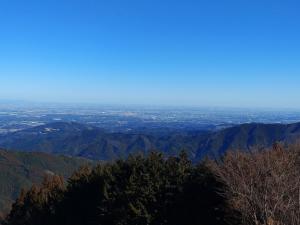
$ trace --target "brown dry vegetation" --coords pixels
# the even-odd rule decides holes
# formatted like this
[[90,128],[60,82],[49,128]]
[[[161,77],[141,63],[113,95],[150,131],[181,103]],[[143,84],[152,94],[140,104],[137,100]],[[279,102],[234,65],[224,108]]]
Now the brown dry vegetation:
[[9,225],[40,225],[41,223],[51,225],[67,224],[74,225],[118,224],[123,225],[133,224],[150,225],[205,225],[300,225],[300,145],[295,145],[283,148],[280,144],[274,144],[273,148],[251,152],[231,151],[218,161],[210,161],[202,162],[197,165],[192,164],[184,153],[177,157],[165,158],[161,153],[153,153],[146,157],[138,156],[106,164],[101,164],[94,168],[84,167],[73,175],[65,185],[61,177],[56,176],[45,179],[41,186],[33,186],[28,192],[22,192],[13,207],[4,224]]
[[298,144],[285,149],[278,144],[274,144],[273,149],[248,153],[237,151],[228,152],[221,163],[211,163],[211,167],[219,179],[225,184],[227,188],[221,191],[229,200],[232,207],[240,213],[244,225],[300,225],[300,187],[299,152],[300,148]]

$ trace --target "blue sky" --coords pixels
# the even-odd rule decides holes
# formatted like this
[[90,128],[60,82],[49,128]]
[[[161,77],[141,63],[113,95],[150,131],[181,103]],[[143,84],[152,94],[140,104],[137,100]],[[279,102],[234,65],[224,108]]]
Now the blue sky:
[[219,0],[194,1],[188,0],[131,0],[121,1],[111,0],[107,1],[95,0],[54,0],[32,1],[0,0],[0,99],[15,99],[35,101],[140,104],[213,106],[268,107],[285,107],[300,108],[300,2],[285,0],[280,1],[248,0],[229,1]]

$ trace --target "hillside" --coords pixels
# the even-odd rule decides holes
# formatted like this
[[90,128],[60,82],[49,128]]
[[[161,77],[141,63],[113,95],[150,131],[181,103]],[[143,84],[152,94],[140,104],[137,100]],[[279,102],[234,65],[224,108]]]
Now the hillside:
[[0,137],[0,147],[7,149],[17,149],[23,151],[36,151],[82,157],[101,160],[111,160],[119,158],[125,158],[130,154],[138,152],[142,152],[146,154],[153,150],[157,150],[161,151],[167,155],[175,155],[183,149],[187,151],[192,160],[196,161],[208,155],[217,157],[223,154],[226,150],[231,149],[249,150],[254,147],[270,147],[275,141],[292,142],[300,137],[300,123],[286,125],[284,124],[245,124],[210,133],[210,132],[188,132],[171,131],[166,134],[147,134],[147,132],[134,134],[112,133],[107,132],[99,128],[76,123],[70,123],[60,122],[58,123],[53,123],[13,133]]
[[261,148],[270,147],[274,142],[278,142],[289,143],[294,142],[300,138],[300,123],[290,124],[259,124],[253,123],[251,124],[245,124],[229,128],[210,134],[206,137],[204,142],[201,143],[198,149],[196,158],[200,158],[203,156],[208,155],[219,156],[224,154],[228,150],[250,150],[254,148]]
[[88,161],[84,159],[67,157],[68,156],[56,156],[43,153],[36,153],[14,152],[10,151],[0,150],[0,213],[9,209],[10,205],[15,198],[19,195],[21,188],[28,188],[34,183],[40,183],[46,174],[56,174],[61,175],[65,177],[69,177],[72,173],[82,165],[88,163]]

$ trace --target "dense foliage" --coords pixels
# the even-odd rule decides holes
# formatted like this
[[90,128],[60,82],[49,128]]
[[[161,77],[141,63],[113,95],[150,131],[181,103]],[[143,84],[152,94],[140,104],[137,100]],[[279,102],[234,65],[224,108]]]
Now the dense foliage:
[[110,225],[127,225],[131,224],[138,225],[161,225],[165,224],[180,225],[223,225],[228,223],[233,224],[233,213],[227,205],[227,199],[218,192],[224,188],[222,183],[218,181],[206,164],[193,165],[184,153],[179,156],[166,159],[159,153],[152,153],[147,157],[137,156],[111,163],[102,164],[93,168],[84,167],[74,173],[65,186],[61,177],[55,176],[47,177],[41,186],[33,186],[29,191],[21,193],[6,220],[5,225],[94,225],[99,224]]
[[300,147],[295,145],[284,148],[279,144],[274,144],[274,148],[250,152],[230,151],[222,158],[216,161],[209,160],[195,165],[190,162],[184,152],[178,157],[165,158],[161,153],[151,153],[147,157],[137,156],[131,156],[126,160],[119,160],[112,163],[103,163],[95,167],[83,167],[79,170],[65,183],[60,176],[47,176],[41,186],[33,186],[29,191],[23,191],[14,204],[10,213],[6,218],[5,225],[113,225],[227,225],[300,225]]

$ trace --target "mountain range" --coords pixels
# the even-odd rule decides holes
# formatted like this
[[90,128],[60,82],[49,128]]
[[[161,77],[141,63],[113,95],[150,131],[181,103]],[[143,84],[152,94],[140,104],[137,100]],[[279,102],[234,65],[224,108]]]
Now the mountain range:
[[146,154],[151,151],[161,151],[167,155],[177,155],[182,149],[187,151],[192,160],[197,161],[206,156],[218,157],[222,155],[229,149],[250,150],[253,148],[261,148],[268,147],[277,141],[290,143],[300,138],[300,123],[290,124],[259,124],[255,123],[239,125],[224,129],[212,132],[207,131],[191,132],[170,131],[167,133],[150,134],[146,132],[130,133],[111,133],[97,127],[71,122],[56,122],[0,136],[0,147],[11,150],[16,150],[29,152],[34,151],[80,157],[99,160],[113,160],[119,158],[125,158],[130,154],[134,154],[138,152]]
[[152,151],[161,151],[167,156],[176,155],[182,150],[186,151],[194,162],[201,160],[204,156],[217,157],[221,157],[228,149],[247,151],[254,149],[269,147],[275,142],[291,143],[300,140],[300,123],[290,124],[259,124],[255,123],[239,125],[213,132],[209,131],[188,132],[178,131],[156,132],[158,133],[137,131],[136,133],[112,133],[97,127],[71,122],[56,122],[7,134],[0,135],[0,215],[8,211],[13,200],[17,197],[20,192],[21,188],[28,188],[34,183],[40,183],[45,175],[50,174],[58,174],[68,178],[79,166],[89,163],[95,163],[88,159],[109,161],[119,158],[125,158],[130,154],[141,153],[146,154]]

